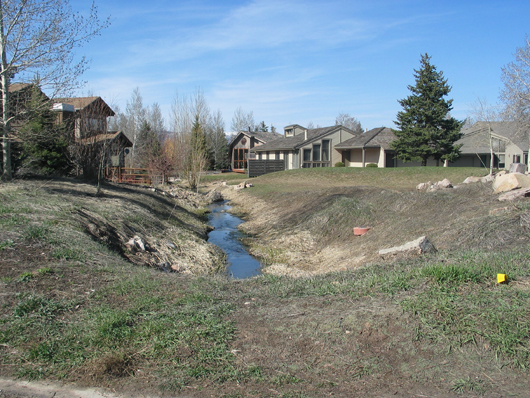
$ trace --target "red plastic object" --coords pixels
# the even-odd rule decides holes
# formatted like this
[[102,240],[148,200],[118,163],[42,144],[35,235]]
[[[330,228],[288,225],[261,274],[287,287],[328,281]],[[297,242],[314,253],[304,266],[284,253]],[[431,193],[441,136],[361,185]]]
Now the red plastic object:
[[363,235],[369,231],[370,227],[354,227],[353,230],[353,232],[355,236],[359,236]]

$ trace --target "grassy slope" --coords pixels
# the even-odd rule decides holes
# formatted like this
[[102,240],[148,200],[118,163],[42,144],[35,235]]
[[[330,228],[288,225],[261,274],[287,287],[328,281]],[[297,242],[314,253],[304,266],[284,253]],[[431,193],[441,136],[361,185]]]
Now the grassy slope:
[[[459,395],[523,394],[529,389],[525,367],[529,366],[530,310],[530,277],[527,233],[512,250],[460,249],[427,257],[373,265],[361,269],[300,279],[266,276],[236,283],[221,277],[189,277],[131,265],[123,257],[87,235],[72,219],[71,206],[84,206],[84,196],[75,197],[42,188],[40,181],[18,192],[12,185],[0,186],[0,261],[2,306],[0,310],[0,374],[31,378],[48,377],[153,394],[181,391],[188,395],[279,397],[364,396]],[[427,171],[415,181],[411,171],[385,175],[381,169],[368,174],[327,170],[298,175],[296,181],[278,174],[254,180],[255,188],[248,192],[265,200],[278,200],[277,192],[294,195],[293,191],[307,192],[307,187],[316,181],[327,190],[346,184],[392,181],[393,188],[408,189],[423,181],[441,179],[440,169]],[[120,203],[108,201],[103,207],[91,207],[91,211],[108,212],[117,217],[114,206]],[[495,273],[508,273],[511,284],[496,285]],[[193,225],[193,217],[183,212],[180,225]],[[58,231],[70,237],[72,245],[56,239]],[[528,211],[518,204],[520,215]],[[54,217],[43,217],[53,209]],[[83,188],[71,186],[72,192]]]

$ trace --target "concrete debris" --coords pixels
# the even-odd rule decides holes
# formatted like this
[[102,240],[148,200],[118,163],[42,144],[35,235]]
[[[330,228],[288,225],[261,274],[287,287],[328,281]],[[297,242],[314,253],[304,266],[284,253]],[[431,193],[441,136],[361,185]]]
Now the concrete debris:
[[385,258],[400,254],[421,254],[435,252],[437,251],[433,244],[428,240],[426,236],[423,236],[415,240],[407,243],[403,245],[380,250],[378,254]]

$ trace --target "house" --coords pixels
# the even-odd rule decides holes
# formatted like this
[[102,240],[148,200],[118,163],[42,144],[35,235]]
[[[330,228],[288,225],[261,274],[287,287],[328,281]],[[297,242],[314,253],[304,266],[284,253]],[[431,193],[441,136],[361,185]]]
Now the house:
[[230,141],[229,146],[230,163],[232,171],[243,172],[247,167],[247,160],[249,157],[251,149],[264,144],[269,141],[282,137],[282,135],[274,132],[251,132],[249,128],[249,131],[241,131]]
[[367,164],[376,164],[380,167],[393,167],[397,166],[397,162],[394,158],[394,152],[389,144],[397,138],[391,129],[386,127],[380,127],[367,131],[334,146],[335,150],[341,153],[342,161],[346,167],[366,167]]
[[261,160],[284,160],[286,170],[292,169],[318,167],[328,167],[332,166],[338,162],[342,161],[342,157],[341,153],[334,149],[336,145],[357,136],[358,134],[343,126],[339,125],[321,128],[308,129],[299,125],[296,124],[284,127],[284,136],[256,147],[250,151],[255,154],[256,159]]
[[115,131],[108,131],[108,117],[114,116],[114,112],[101,97],[77,97],[56,99],[51,107],[57,114],[57,121],[69,124],[71,128],[73,141],[72,149],[81,166],[77,173],[90,178],[94,176],[100,165],[101,155],[105,155],[104,167],[125,167],[125,156],[132,144],[123,132]]
[[508,168],[511,163],[523,163],[528,165],[529,137],[530,126],[523,126],[519,123],[513,121],[511,122],[478,122],[469,128],[462,130],[463,136],[456,144],[462,144],[460,158],[449,164],[449,166],[458,167],[482,167],[489,168],[491,163],[491,153],[493,150],[493,168]]
[[101,97],[79,97],[75,98],[64,98],[54,100],[53,109],[58,112],[58,117],[61,121],[73,119],[73,130],[75,139],[84,139],[98,135],[107,133],[107,118],[115,115],[113,110],[109,107]]

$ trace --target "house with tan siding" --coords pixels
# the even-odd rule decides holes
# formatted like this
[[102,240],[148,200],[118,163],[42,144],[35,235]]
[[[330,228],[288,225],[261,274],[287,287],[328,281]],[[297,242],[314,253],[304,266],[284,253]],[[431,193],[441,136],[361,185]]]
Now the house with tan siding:
[[251,152],[257,160],[284,160],[286,170],[303,168],[322,167],[330,167],[341,161],[342,157],[341,153],[335,150],[335,146],[358,135],[358,134],[343,126],[339,125],[321,128],[309,129],[297,124],[284,127],[284,136],[252,149]]

